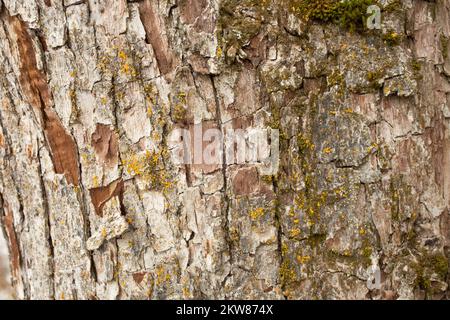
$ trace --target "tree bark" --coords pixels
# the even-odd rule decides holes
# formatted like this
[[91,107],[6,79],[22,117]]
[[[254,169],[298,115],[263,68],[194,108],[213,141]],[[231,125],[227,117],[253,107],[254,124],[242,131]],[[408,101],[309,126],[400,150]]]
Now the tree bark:
[[10,272],[8,266],[8,254],[7,245],[2,233],[0,233],[0,300],[11,299],[12,297],[12,288],[9,279]]
[[[12,284],[19,299],[396,299],[449,298],[450,192],[450,0],[381,1],[382,29],[360,30],[301,8],[301,0],[104,0],[0,0],[0,224],[8,243]],[[197,124],[221,130],[271,127],[280,130],[280,166],[277,174],[267,176],[256,164],[178,165],[173,162],[168,137],[174,128],[192,129]],[[378,268],[382,274],[380,288],[367,284]]]

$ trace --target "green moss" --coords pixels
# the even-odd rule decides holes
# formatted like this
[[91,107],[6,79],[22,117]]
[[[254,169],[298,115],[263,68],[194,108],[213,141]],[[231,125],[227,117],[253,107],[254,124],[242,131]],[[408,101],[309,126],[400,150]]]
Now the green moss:
[[373,81],[378,80],[380,76],[377,72],[373,72],[369,71],[366,76],[367,80],[372,82]]
[[398,221],[400,220],[399,203],[399,195],[397,190],[395,190],[395,188],[393,184],[391,184],[391,191],[390,189],[391,197],[391,217],[394,221]]
[[181,105],[175,105],[173,111],[173,118],[174,122],[182,122],[186,117],[186,113],[187,113],[185,108]]
[[354,31],[359,31],[364,29],[367,17],[367,7],[376,3],[376,1],[370,0],[349,0],[345,1],[335,0],[295,0],[291,2],[291,10],[295,13],[297,13],[309,20],[310,19],[322,22],[331,22],[336,23],[347,29]]
[[174,97],[172,113],[172,118],[174,122],[182,122],[186,120],[187,112],[187,108],[186,110],[187,103],[186,94],[183,92],[179,92],[175,98]]
[[429,291],[431,287],[431,280],[428,278],[424,277],[423,270],[421,269],[417,269],[417,276],[415,282],[415,287],[417,287],[422,290]]
[[441,45],[441,49],[442,55],[445,61],[449,56],[449,38],[443,35],[441,35],[440,38]]
[[366,75],[366,79],[368,80],[370,84],[369,85],[372,89],[377,90],[381,88],[382,86],[382,82],[381,80],[383,79],[385,72],[384,68],[379,70],[373,71],[369,71]]
[[397,12],[402,10],[402,4],[400,0],[395,0],[388,4],[383,8],[383,11],[386,13]]
[[371,237],[369,237],[366,233],[363,235],[362,246],[360,253],[361,262],[364,266],[366,268],[370,266],[372,262],[372,256],[374,249],[374,248],[371,244]]
[[325,22],[329,22],[335,20],[339,4],[339,1],[331,0],[303,0],[297,1],[293,0],[291,5],[291,9],[295,12],[301,13],[307,19],[312,19]]
[[[222,50],[227,50],[232,47],[240,48],[256,35],[257,35],[263,22],[269,13],[269,8],[273,0],[226,0],[221,3],[220,11],[219,26],[220,33],[218,36],[219,43],[221,44],[220,55],[222,55]],[[249,12],[252,14],[245,14]]]
[[337,93],[339,98],[344,98],[347,91],[347,85],[344,76],[340,71],[334,70],[327,78],[327,82],[328,86],[332,87],[335,86],[338,88]]
[[285,143],[288,138],[286,132],[282,127],[281,124],[281,108],[272,98],[270,102],[271,116],[270,118],[267,122],[267,124],[270,128],[279,130],[280,138],[280,142],[283,147],[284,141]]
[[421,65],[419,61],[414,59],[411,63],[411,66],[414,72],[417,73],[421,71]]
[[412,266],[415,271],[416,275],[415,283],[415,287],[425,291],[427,295],[431,294],[433,293],[432,282],[434,275],[437,275],[440,281],[446,281],[447,276],[449,271],[449,267],[448,260],[446,256],[440,253],[434,253],[432,254],[423,252],[419,259],[417,263]]
[[261,177],[261,180],[267,184],[272,185],[276,177],[272,175],[265,175]]
[[308,237],[308,238],[306,241],[308,245],[312,248],[316,248],[318,247],[325,242],[327,235],[325,234],[316,234]]
[[302,173],[301,176],[294,174],[290,179],[294,179],[293,184],[297,183],[296,179],[303,177],[304,188],[294,195],[295,210],[302,211],[306,214],[306,223],[309,228],[312,229],[321,222],[321,212],[323,208],[327,203],[328,199],[328,192],[318,190],[318,179],[315,172],[318,160],[315,146],[312,142],[312,138],[310,138],[305,134],[297,134],[298,157],[294,160],[298,166],[299,164]]
[[391,218],[395,221],[400,222],[404,220],[405,214],[401,210],[401,204],[403,204],[410,200],[412,196],[412,187],[405,182],[403,176],[399,175],[400,176],[394,176],[391,178],[390,187],[391,209]]
[[430,264],[434,272],[444,281],[449,271],[449,267],[448,260],[444,255],[442,255],[437,254],[430,257]]
[[402,40],[402,35],[392,30],[382,35],[382,39],[387,45],[392,46],[396,46],[400,44]]
[[421,80],[423,77],[420,72],[422,67],[420,61],[416,59],[413,59],[411,62],[411,67],[413,71],[414,77],[417,80]]

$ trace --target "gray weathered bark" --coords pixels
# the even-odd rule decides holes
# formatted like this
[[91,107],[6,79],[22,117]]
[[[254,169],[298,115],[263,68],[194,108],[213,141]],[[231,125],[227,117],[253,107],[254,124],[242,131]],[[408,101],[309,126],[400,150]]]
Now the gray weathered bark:
[[8,255],[7,244],[4,238],[2,233],[0,233],[0,300],[8,299],[12,299],[12,288],[10,282],[10,274],[8,264]]
[[[307,19],[297,0],[132,0],[0,0],[0,221],[9,245],[12,282],[19,299],[170,299],[174,298],[339,299],[448,298],[448,266],[450,233],[450,0],[382,1],[382,30],[349,30],[335,22]],[[174,165],[166,138],[174,127],[191,128],[202,121],[212,128],[275,128],[281,130],[280,169],[277,175],[265,176],[253,165]],[[374,267],[381,268],[381,289],[367,288]]]

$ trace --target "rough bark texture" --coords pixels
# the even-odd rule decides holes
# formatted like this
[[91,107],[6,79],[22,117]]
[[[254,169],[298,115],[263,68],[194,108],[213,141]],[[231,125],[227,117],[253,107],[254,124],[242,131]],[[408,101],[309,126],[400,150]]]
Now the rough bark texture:
[[[382,30],[350,30],[344,25],[322,19],[320,14],[306,15],[297,0],[81,0],[0,0],[0,213],[2,230],[8,242],[12,280],[18,299],[167,299],[178,298],[343,299],[449,298],[450,235],[450,0],[382,1]],[[263,176],[257,166],[175,166],[170,160],[167,136],[176,125],[188,128],[201,122],[216,128],[272,127],[281,130],[280,170],[276,176]],[[380,266],[382,289],[372,291],[366,286],[372,266]]]
[[2,233],[0,233],[0,300],[8,299],[12,299],[12,288],[10,283],[9,274],[10,276],[8,265],[8,254],[7,245]]

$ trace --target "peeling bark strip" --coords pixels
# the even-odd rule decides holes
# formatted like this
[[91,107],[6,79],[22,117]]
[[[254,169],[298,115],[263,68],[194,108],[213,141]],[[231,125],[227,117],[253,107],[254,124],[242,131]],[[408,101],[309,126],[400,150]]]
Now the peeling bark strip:
[[65,129],[62,126],[57,114],[51,109],[44,109],[44,128],[46,137],[52,152],[51,157],[56,173],[60,174],[64,174],[68,182],[74,185],[79,185],[79,172],[77,156],[77,149],[75,143],[70,135],[66,133]]
[[[28,32],[26,24],[16,16],[8,16],[8,19],[15,32],[17,44],[20,56],[20,84],[29,101],[32,106],[38,109],[49,108],[51,107],[51,94],[48,88],[46,76],[42,71],[37,68],[36,55],[33,46],[32,40]],[[5,13],[7,15],[6,10]]]
[[52,108],[52,100],[45,75],[37,66],[36,55],[33,47],[32,40],[28,32],[26,24],[16,16],[8,16],[8,20],[13,27],[15,34],[20,57],[20,82],[23,90],[27,97],[30,104],[42,113],[45,133],[51,152],[52,159],[56,173],[65,175],[68,182],[75,185],[79,185],[79,173],[77,153],[77,148],[71,136],[67,134],[61,123],[60,119]]
[[165,75],[173,70],[174,58],[168,42],[167,35],[165,28],[165,24],[161,16],[157,12],[157,8],[158,2],[150,0],[146,0],[139,4],[139,12],[147,37],[148,42],[151,44],[156,56],[160,72]]
[[94,188],[89,190],[92,202],[94,206],[97,215],[103,216],[102,210],[104,205],[115,196],[118,196],[121,203],[122,203],[122,200],[124,188],[124,183],[122,179],[120,179],[113,182],[107,186],[103,187]]
[[12,274],[13,282],[16,282],[20,276],[20,254],[19,247],[16,234],[14,227],[14,219],[13,214],[8,203],[4,200],[3,204],[4,218],[3,222],[6,230],[10,251],[11,270]]

